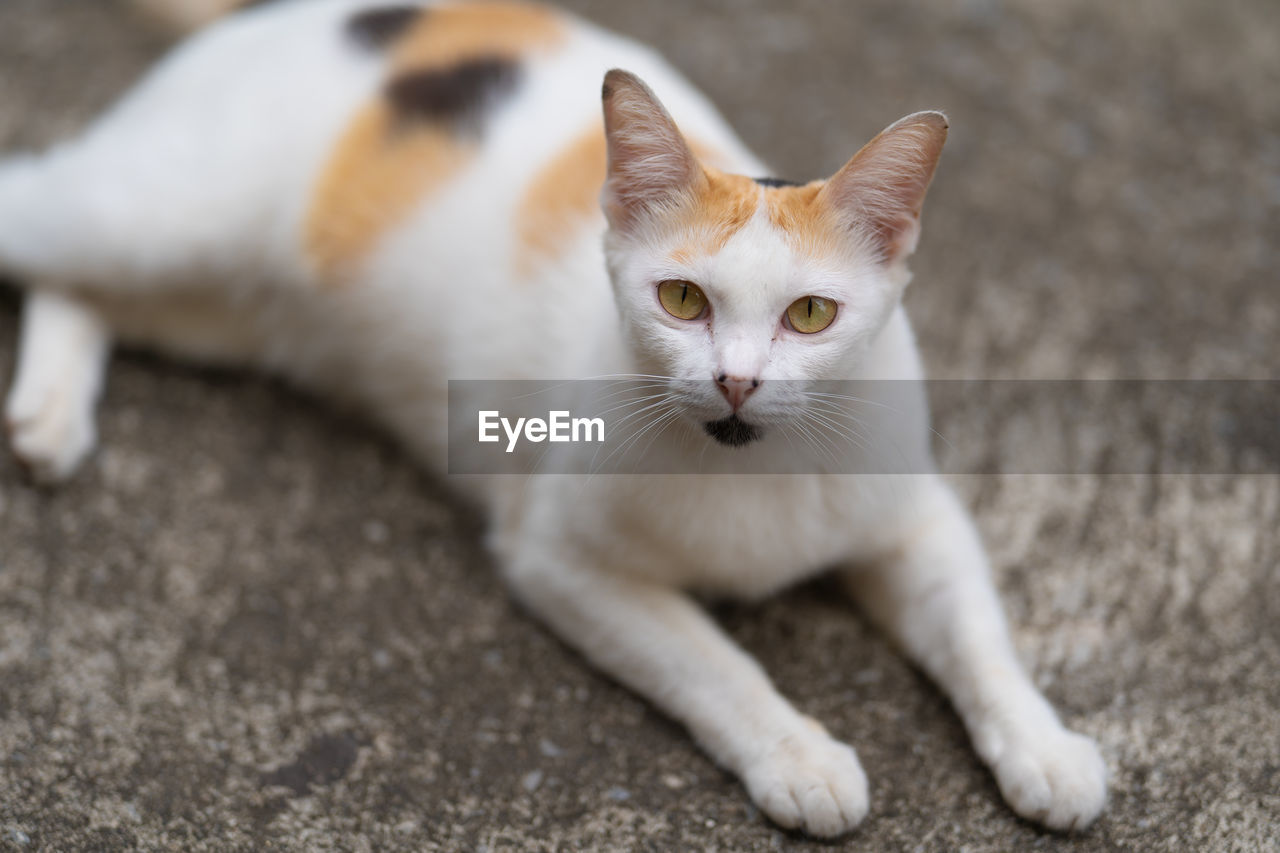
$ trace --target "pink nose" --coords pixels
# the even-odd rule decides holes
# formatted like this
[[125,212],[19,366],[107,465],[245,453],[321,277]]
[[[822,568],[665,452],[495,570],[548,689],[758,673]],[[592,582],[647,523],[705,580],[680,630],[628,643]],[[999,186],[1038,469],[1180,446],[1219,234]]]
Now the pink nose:
[[744,404],[746,400],[760,386],[760,380],[756,378],[744,378],[721,373],[715,377],[716,384],[735,412]]

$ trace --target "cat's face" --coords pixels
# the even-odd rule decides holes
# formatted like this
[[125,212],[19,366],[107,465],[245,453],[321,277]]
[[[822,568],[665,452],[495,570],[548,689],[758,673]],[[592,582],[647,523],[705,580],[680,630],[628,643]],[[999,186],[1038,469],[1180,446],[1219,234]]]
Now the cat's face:
[[659,102],[637,77],[612,71],[605,84],[605,110],[610,164],[603,202],[610,224],[607,248],[611,277],[629,345],[643,372],[668,377],[687,418],[705,425],[708,433],[725,444],[742,444],[798,416],[804,381],[849,377],[897,305],[908,276],[904,264],[918,237],[919,210],[946,136],[946,120],[938,113],[920,113],[898,122],[874,139],[831,180],[795,187],[722,173],[699,162]]

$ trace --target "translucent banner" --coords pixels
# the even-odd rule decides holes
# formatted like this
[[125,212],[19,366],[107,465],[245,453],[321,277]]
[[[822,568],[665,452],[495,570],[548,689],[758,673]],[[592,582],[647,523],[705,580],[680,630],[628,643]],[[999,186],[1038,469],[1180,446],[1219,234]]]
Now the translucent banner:
[[1280,381],[1085,380],[769,381],[735,391],[714,381],[627,378],[564,381],[450,381],[449,386],[449,473],[454,474],[833,474],[914,474],[938,471],[957,474],[1237,474],[1280,473]]

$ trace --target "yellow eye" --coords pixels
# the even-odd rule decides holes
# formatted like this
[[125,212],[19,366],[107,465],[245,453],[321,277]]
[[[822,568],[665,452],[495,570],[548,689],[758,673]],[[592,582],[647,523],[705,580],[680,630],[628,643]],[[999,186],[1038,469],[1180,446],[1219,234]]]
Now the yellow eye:
[[823,297],[807,296],[797,300],[789,306],[786,316],[791,326],[795,331],[805,334],[812,334],[822,331],[831,325],[836,315],[836,303]]
[[690,282],[682,280],[666,280],[657,285],[659,300],[666,311],[676,318],[684,320],[696,320],[703,314],[707,306],[707,298],[698,286]]

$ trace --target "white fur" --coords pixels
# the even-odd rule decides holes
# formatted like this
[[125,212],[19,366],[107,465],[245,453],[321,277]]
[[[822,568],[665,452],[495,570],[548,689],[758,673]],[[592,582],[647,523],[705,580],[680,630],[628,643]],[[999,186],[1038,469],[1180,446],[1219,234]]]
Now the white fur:
[[97,437],[93,411],[102,387],[110,339],[109,332],[102,320],[93,312],[51,289],[32,293],[26,301],[18,358],[20,367],[7,400],[5,416],[13,451],[39,481],[54,482],[67,478],[91,451]]
[[[763,423],[784,422],[796,404],[778,378],[917,378],[922,375],[909,325],[898,301],[905,280],[856,237],[837,258],[803,258],[760,213],[717,254],[679,267],[667,259],[674,235],[642,226],[610,234],[606,258],[602,215],[533,281],[513,281],[513,221],[522,190],[549,158],[599,118],[599,83],[608,67],[623,66],[649,82],[688,134],[718,149],[735,172],[767,174],[703,97],[650,50],[577,21],[561,51],[533,61],[519,99],[495,117],[479,160],[422,204],[383,241],[354,284],[318,287],[299,248],[304,208],[322,161],[358,105],[375,93],[383,60],[349,47],[340,32],[347,13],[368,0],[316,0],[265,8],[229,18],[184,45],[83,137],[44,154],[0,161],[0,266],[33,286],[9,410],[15,450],[48,477],[65,478],[88,450],[108,333],[201,360],[250,365],[282,374],[308,388],[361,403],[437,472],[445,459],[445,381],[464,378],[570,378],[641,372],[705,380],[720,370],[765,380],[747,406]],[[593,662],[685,724],[714,759],[740,776],[755,802],[777,823],[827,837],[852,829],[868,811],[867,781],[854,753],[797,712],[687,595],[695,590],[755,598],[836,566],[867,611],[948,692],[1009,803],[1018,813],[1056,828],[1084,827],[1099,813],[1105,798],[1105,769],[1092,742],[1064,729],[1018,665],[974,528],[946,484],[924,474],[910,477],[545,477],[460,481],[493,510],[492,541],[515,595]],[[773,437],[738,451],[711,444],[695,424],[728,413],[725,402],[710,393],[682,400],[682,416],[650,446],[670,470],[729,461],[735,453],[768,453]],[[682,277],[701,283],[714,307],[715,335],[665,314],[652,296],[654,281]],[[817,337],[775,333],[787,303],[806,294],[826,295],[842,305],[835,325]],[[917,399],[919,431],[901,440],[927,454],[924,399]]]

